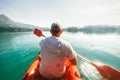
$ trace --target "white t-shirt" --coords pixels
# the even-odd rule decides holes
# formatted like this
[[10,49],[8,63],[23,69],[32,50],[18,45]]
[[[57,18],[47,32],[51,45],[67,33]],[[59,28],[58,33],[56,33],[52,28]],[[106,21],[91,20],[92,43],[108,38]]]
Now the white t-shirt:
[[59,37],[52,36],[44,39],[40,42],[41,52],[41,59],[39,71],[41,75],[47,78],[51,78],[60,77],[64,75],[66,69],[65,62],[67,57],[71,59],[71,60],[75,58],[76,57],[76,53],[75,52],[69,43],[70,42],[67,42],[63,40]]

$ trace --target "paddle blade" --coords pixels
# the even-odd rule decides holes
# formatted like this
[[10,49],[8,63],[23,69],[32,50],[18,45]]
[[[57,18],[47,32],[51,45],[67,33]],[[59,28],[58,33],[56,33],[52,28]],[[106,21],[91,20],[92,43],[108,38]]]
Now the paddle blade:
[[39,37],[44,36],[41,30],[36,28],[34,30],[34,34]]
[[96,63],[91,63],[92,65],[96,67],[100,74],[105,78],[109,80],[120,80],[120,71],[119,71],[115,69],[110,66],[104,65],[105,64],[101,65],[97,65]]

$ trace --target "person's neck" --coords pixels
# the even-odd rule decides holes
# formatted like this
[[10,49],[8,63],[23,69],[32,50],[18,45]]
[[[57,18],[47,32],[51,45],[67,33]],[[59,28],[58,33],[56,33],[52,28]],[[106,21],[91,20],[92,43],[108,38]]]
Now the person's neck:
[[53,35],[51,36],[60,37],[60,35],[59,35]]

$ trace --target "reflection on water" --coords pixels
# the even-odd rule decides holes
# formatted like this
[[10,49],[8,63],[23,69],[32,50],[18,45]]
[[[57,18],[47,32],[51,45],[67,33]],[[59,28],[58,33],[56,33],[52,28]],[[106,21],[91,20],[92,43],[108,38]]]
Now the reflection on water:
[[[20,32],[22,33],[16,32],[12,32],[14,33],[0,33],[0,76],[1,74],[0,79],[5,80],[20,80],[25,71],[34,59],[38,54],[39,50],[39,41],[44,38],[43,37],[41,38],[36,37],[32,32]],[[71,33],[63,32],[62,36],[61,37],[66,40],[69,41],[77,53],[92,61],[97,62],[104,63],[112,66],[115,68],[120,70],[120,66],[119,68],[120,62],[119,63],[120,59],[120,35],[114,34],[100,35],[92,34],[92,35],[80,33]],[[78,67],[80,67],[80,70],[84,77],[84,80],[95,80],[96,77],[96,80],[101,80],[102,78],[98,73],[94,67],[90,66],[91,65],[87,63],[80,60],[79,63]],[[49,32],[45,32],[43,33],[47,36],[50,36]],[[101,79],[98,79],[99,78]]]
[[99,73],[96,68],[89,63],[86,62],[82,60],[79,60],[78,63],[78,69],[80,70],[81,74],[84,79],[85,80],[105,80]]
[[65,37],[63,34],[63,38],[67,40],[71,43],[73,47],[77,52],[78,53],[87,58],[93,61],[98,62],[99,62],[103,63],[108,64],[120,70],[120,66],[119,68],[120,62],[119,63],[120,59],[120,35],[116,34],[99,35],[93,34],[92,35],[88,34],[87,35],[82,33],[78,33],[74,34],[73,33],[69,34],[70,33],[65,33],[66,35]]

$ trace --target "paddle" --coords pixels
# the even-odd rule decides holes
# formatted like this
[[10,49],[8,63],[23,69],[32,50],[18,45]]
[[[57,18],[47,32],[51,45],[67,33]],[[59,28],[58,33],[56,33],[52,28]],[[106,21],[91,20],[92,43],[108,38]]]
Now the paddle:
[[44,37],[45,37],[40,29],[36,28],[34,30],[34,34],[39,37],[43,36]]
[[[115,69],[110,66],[104,64],[100,65],[96,63],[90,61],[78,54],[77,53],[77,57],[89,63],[95,67],[96,67],[96,68],[101,75],[102,76],[107,79],[110,80],[120,80],[120,71],[119,71]],[[36,28],[34,31],[34,34],[39,37],[43,36],[44,37],[45,37],[42,32],[41,30]]]
[[96,68],[101,75],[102,76],[107,79],[110,80],[120,80],[120,71],[117,70],[110,66],[103,64],[98,64],[90,61],[80,55],[77,55],[77,57],[91,64],[95,67],[96,67]]

